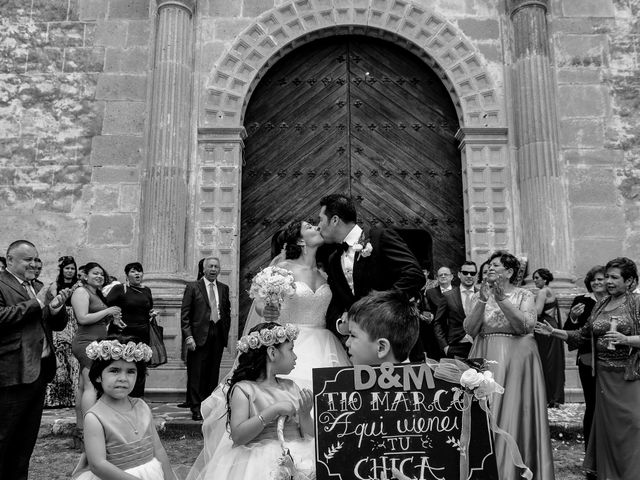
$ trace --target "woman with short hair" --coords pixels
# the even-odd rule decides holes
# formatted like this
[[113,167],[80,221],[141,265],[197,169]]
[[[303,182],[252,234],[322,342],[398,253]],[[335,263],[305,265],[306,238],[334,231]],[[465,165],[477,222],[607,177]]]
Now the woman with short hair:
[[[536,312],[534,295],[530,291],[516,286],[521,265],[517,257],[505,252],[496,252],[490,257],[489,269],[479,292],[472,297],[472,309],[464,321],[464,328],[475,340],[468,358],[484,358],[491,362],[489,368],[498,384],[505,388],[504,395],[494,395],[490,403],[492,413],[498,426],[509,433],[516,442],[524,464],[532,471],[534,480],[554,480],[554,471],[549,430],[542,368],[533,332],[536,321]],[[496,461],[500,480],[512,480],[521,477],[522,468],[515,465],[510,448],[500,435],[495,438]]]
[[[576,296],[572,303],[568,317],[563,328],[568,331],[579,330],[586,324],[596,303],[602,300],[607,294],[605,283],[605,267],[600,264],[591,268],[585,277],[584,283],[588,293]],[[592,373],[592,351],[590,342],[576,346],[569,346],[569,351],[577,349],[577,365],[585,402],[585,411],[583,419],[583,431],[585,450],[590,435],[590,431],[595,407],[595,379]]]
[[589,342],[592,346],[592,359],[596,382],[596,399],[594,416],[584,462],[588,478],[612,480],[634,480],[640,478],[640,456],[637,449],[640,444],[640,390],[639,371],[634,377],[627,374],[635,368],[634,359],[640,347],[640,299],[629,290],[638,277],[636,264],[627,257],[618,257],[607,263],[605,277],[606,288],[609,295],[596,304],[588,321],[580,330],[568,331],[553,328],[548,322],[540,323],[535,327],[538,333],[554,336],[568,342],[571,347]]

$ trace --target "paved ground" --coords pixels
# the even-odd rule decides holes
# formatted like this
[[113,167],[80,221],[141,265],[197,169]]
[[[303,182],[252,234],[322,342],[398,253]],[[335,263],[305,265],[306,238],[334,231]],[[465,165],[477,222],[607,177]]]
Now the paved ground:
[[[190,409],[178,408],[175,403],[168,404],[164,403],[150,403],[158,431],[169,431],[200,432],[201,422],[192,421]],[[582,417],[584,413],[584,404],[566,404],[558,408],[548,410],[550,426],[552,430],[571,435],[579,435],[582,428]],[[48,409],[44,411],[40,432],[41,435],[67,435],[71,434],[75,425],[75,411],[71,408],[63,408],[59,409]]]

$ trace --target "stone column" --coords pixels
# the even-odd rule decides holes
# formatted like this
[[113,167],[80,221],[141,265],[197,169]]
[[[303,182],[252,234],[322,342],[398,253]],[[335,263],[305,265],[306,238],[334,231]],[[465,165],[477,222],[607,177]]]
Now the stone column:
[[513,37],[513,60],[511,71],[513,90],[512,96],[515,125],[515,141],[521,202],[521,216],[523,251],[529,258],[530,270],[542,267],[550,269],[560,284],[568,285],[571,281],[571,272],[572,259],[569,241],[566,187],[563,182],[563,171],[559,156],[558,137],[558,124],[556,108],[557,97],[551,61],[546,17],[548,0],[509,0]]
[[185,270],[185,245],[188,204],[187,177],[191,134],[190,121],[192,105],[193,59],[192,31],[195,0],[157,0],[157,19],[150,105],[149,137],[147,163],[143,183],[143,202],[140,239],[141,255],[147,278],[153,283],[168,281],[172,283],[177,274]]

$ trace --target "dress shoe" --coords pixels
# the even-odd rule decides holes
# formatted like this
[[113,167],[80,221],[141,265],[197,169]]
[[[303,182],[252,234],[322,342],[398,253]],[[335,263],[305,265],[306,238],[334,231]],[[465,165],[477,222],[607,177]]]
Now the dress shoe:
[[192,420],[197,421],[202,421],[203,419],[202,415],[198,412],[193,412],[192,415]]
[[185,402],[184,402],[177,404],[177,407],[180,408],[189,408],[191,407],[189,403]]

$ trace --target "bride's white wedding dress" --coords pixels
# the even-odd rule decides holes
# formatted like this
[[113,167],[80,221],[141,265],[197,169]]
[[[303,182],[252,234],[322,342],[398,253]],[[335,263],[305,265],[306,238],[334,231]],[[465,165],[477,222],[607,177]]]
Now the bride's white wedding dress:
[[[305,282],[296,282],[296,291],[293,296],[285,299],[281,308],[278,324],[292,323],[299,326],[299,335],[294,344],[294,351],[297,355],[296,366],[288,375],[282,377],[293,380],[299,387],[312,389],[312,368],[352,365],[349,358],[341,344],[332,332],[326,329],[326,313],[332,294],[328,284],[323,284],[314,292]],[[226,430],[226,390],[224,380],[202,404],[201,409],[204,420],[203,426],[204,448],[187,476],[187,480],[218,479],[210,475],[217,472],[223,458],[229,459],[234,448]],[[253,460],[256,464],[254,471],[268,472],[278,457],[274,456],[263,461]],[[256,314],[253,306],[245,327],[245,335],[250,328],[265,320]],[[304,458],[313,464],[313,447],[310,458]]]
[[312,368],[347,366],[351,365],[349,358],[343,347],[334,334],[326,328],[326,312],[332,297],[332,293],[328,284],[322,284],[315,292],[305,282],[295,281],[296,291],[292,297],[286,298],[282,305],[278,322],[282,324],[291,323],[299,326],[300,332],[294,344],[294,352],[297,356],[296,365],[293,371],[284,377],[293,380],[299,387],[312,389]]

